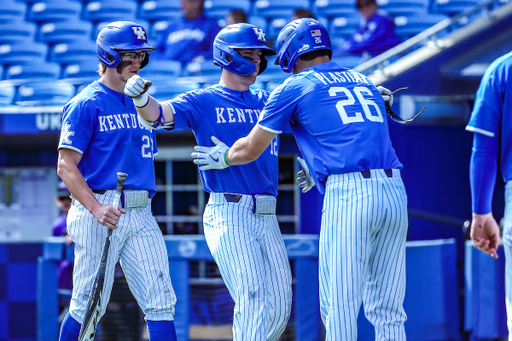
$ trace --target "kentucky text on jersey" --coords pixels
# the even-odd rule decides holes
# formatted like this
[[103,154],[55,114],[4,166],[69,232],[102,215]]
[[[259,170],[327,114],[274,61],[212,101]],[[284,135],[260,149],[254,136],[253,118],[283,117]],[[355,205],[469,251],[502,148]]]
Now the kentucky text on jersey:
[[371,84],[366,77],[362,77],[358,74],[350,70],[347,71],[325,72],[319,73],[313,70],[313,75],[326,85],[336,83],[355,82],[364,83],[367,85],[371,85]]
[[138,128],[147,130],[151,132],[152,130],[145,127],[138,121],[136,114],[131,114],[126,113],[122,114],[108,115],[98,117],[100,129],[100,132],[127,128],[125,129]]
[[253,123],[257,121],[261,111],[262,110],[244,109],[230,107],[224,108],[226,107],[216,107],[217,123],[243,123],[247,122],[247,116],[249,119],[249,123]]

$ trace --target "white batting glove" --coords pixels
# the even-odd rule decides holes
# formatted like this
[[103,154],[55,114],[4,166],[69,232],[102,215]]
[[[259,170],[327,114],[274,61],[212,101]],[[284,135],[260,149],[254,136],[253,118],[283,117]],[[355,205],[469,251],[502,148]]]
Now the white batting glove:
[[303,158],[299,157],[297,157],[297,161],[298,161],[302,169],[298,172],[297,171],[297,176],[296,181],[299,187],[302,188],[302,193],[304,193],[308,192],[311,188],[315,186],[315,183],[307,166]]
[[152,84],[152,82],[144,79],[138,75],[135,75],[128,79],[124,89],[124,93],[128,96],[132,98],[135,105],[140,108],[145,106],[149,100],[149,96],[147,93],[147,91]]
[[194,158],[193,162],[197,165],[199,165],[199,170],[212,170],[217,169],[221,170],[226,168],[230,166],[226,160],[226,155],[229,148],[227,145],[214,136],[211,136],[211,140],[216,146],[212,147],[194,146],[195,152],[191,154],[191,157]]
[[393,92],[386,88],[382,86],[378,86],[377,88],[379,91],[385,103],[386,101],[390,107],[394,104]]

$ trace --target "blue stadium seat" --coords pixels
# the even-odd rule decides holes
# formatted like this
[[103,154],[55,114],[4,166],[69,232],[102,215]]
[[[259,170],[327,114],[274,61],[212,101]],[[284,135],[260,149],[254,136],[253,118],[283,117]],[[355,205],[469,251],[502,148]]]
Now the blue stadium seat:
[[152,96],[158,101],[163,101],[172,99],[178,95],[185,92],[201,88],[201,84],[194,82],[178,82],[175,80],[167,80],[161,79],[154,82],[153,81],[153,85],[149,88],[148,93]]
[[329,17],[350,16],[358,14],[356,7],[356,0],[317,0],[313,2],[312,9],[313,14],[317,17]]
[[7,68],[6,72],[5,79],[10,81],[14,84],[20,85],[28,82],[36,80],[41,81],[56,81],[60,76],[61,70],[61,66],[56,63],[50,63],[43,61],[34,62],[24,65],[13,65]]
[[16,93],[16,86],[8,82],[2,82],[4,81],[0,82],[0,106],[8,106],[13,104]]
[[156,43],[163,31],[167,29],[169,22],[165,20],[160,20],[162,21],[157,21],[152,24],[149,29],[149,35],[148,40],[150,44],[156,44]]
[[432,9],[431,8],[432,13],[451,15],[455,15],[480,3],[486,0],[433,0]]
[[248,22],[261,28],[267,35],[267,21],[265,18],[258,16],[249,16],[248,18]]
[[72,21],[54,22],[45,23],[41,25],[38,33],[37,40],[49,43],[70,42],[81,40],[85,37],[91,37],[93,26],[90,21],[74,20]]
[[3,78],[4,69],[3,65],[0,65],[0,82]]
[[52,1],[48,2],[38,2],[33,4],[30,8],[28,12],[27,18],[29,21],[40,22],[58,21],[65,20],[78,20],[80,16],[82,10],[82,6],[80,2],[74,1]]
[[2,0],[2,4],[0,12],[0,22],[10,21],[14,19],[19,19],[24,20],[27,9],[27,5],[23,3],[18,2],[9,0]]
[[137,3],[132,1],[126,0],[122,2],[94,2],[88,3],[85,7],[83,11],[83,19],[95,22],[105,21],[109,22],[121,20],[130,21],[135,21],[137,10]]
[[84,39],[83,40],[77,41],[70,43],[61,43],[57,44],[52,47],[50,52],[49,61],[56,62],[62,64],[70,64],[80,60],[88,60],[86,59],[96,60],[96,45],[95,41]]
[[19,42],[13,43],[4,44],[0,45],[0,64],[8,65],[11,64],[22,64],[31,62],[36,61],[41,61],[45,60],[48,53],[48,45],[43,43],[34,42],[27,44],[20,40]]
[[191,62],[186,65],[182,76],[189,77],[204,77],[220,79],[221,72],[221,68],[213,63],[213,59],[207,59],[202,62]]
[[309,9],[310,5],[309,0],[256,0],[253,6],[252,10],[250,14],[267,18],[282,17],[286,17],[291,19],[295,10],[301,8]]
[[59,82],[29,82],[19,87],[14,100],[15,104],[24,106],[59,105],[59,106],[64,105],[75,95],[75,87],[70,84]]
[[332,19],[330,24],[329,31],[330,35],[334,37],[340,37],[347,38],[351,36],[357,29],[361,21],[361,16],[357,15],[356,16],[340,17],[336,17]]
[[421,14],[423,15],[407,16],[397,16],[394,20],[396,28],[395,30],[398,36],[404,39],[408,39],[413,36],[414,36],[431,27],[445,19],[449,19],[449,15],[437,14]]
[[224,19],[231,11],[235,9],[242,10],[248,15],[250,12],[251,6],[251,2],[248,0],[235,0],[237,1],[229,0],[206,0],[204,4],[205,12],[208,17],[219,19]]
[[379,7],[384,10],[389,14],[393,16],[404,15],[410,15],[408,16],[416,15],[427,14],[429,9],[429,0],[378,0]]
[[181,62],[177,61],[169,60],[154,60],[150,59],[149,64],[140,71],[141,76],[150,80],[163,79],[169,80],[180,77],[182,72],[182,67]]
[[5,23],[0,22],[0,43],[9,43],[16,42],[20,40],[32,40],[33,42],[37,29],[37,25],[33,23],[22,21],[24,20],[15,20],[17,21],[3,22]]
[[284,26],[290,22],[290,18],[288,17],[277,17],[272,19],[271,19],[265,31],[267,39],[276,39],[278,36],[281,30]]
[[61,80],[68,83],[76,85],[88,84],[100,77],[98,71],[99,60],[91,58],[77,61],[69,64],[64,68]]
[[170,20],[181,16],[182,12],[181,8],[180,1],[161,0],[148,0],[150,1],[145,1],[141,4],[138,17],[147,20],[151,21],[156,20]]

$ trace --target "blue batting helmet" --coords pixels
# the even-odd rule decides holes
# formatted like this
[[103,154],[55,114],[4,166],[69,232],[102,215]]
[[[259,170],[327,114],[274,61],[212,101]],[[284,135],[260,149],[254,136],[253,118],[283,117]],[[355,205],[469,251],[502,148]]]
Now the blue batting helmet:
[[310,18],[303,18],[292,21],[285,26],[280,32],[277,39],[277,45],[278,53],[275,64],[280,66],[284,72],[292,72],[296,61],[299,56],[306,53],[319,50],[327,50],[332,51],[331,42],[327,31],[323,25],[317,20]]
[[267,61],[265,56],[275,55],[277,53],[266,45],[266,38],[262,29],[254,25],[243,23],[226,26],[218,33],[213,44],[213,50],[214,64],[219,66],[231,72],[244,77],[251,75],[257,69],[253,62],[242,57],[235,49],[261,49],[262,51],[259,73],[260,74],[267,68]]
[[149,58],[149,52],[155,51],[156,49],[148,44],[146,31],[142,26],[133,22],[123,21],[117,21],[108,24],[100,31],[96,39],[97,49],[97,57],[100,62],[109,68],[117,67],[121,62],[121,58],[120,53],[139,50],[146,51],[145,57],[141,62],[141,68],[147,65]]

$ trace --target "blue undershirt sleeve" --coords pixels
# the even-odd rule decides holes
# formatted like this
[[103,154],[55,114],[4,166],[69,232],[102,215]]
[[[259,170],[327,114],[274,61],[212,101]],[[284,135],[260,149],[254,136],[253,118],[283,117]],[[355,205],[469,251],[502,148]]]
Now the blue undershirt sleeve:
[[486,136],[479,133],[475,133],[473,139],[473,145],[470,163],[470,180],[472,200],[472,212],[478,214],[486,214],[492,211],[492,198],[497,175],[498,139],[493,137]]

